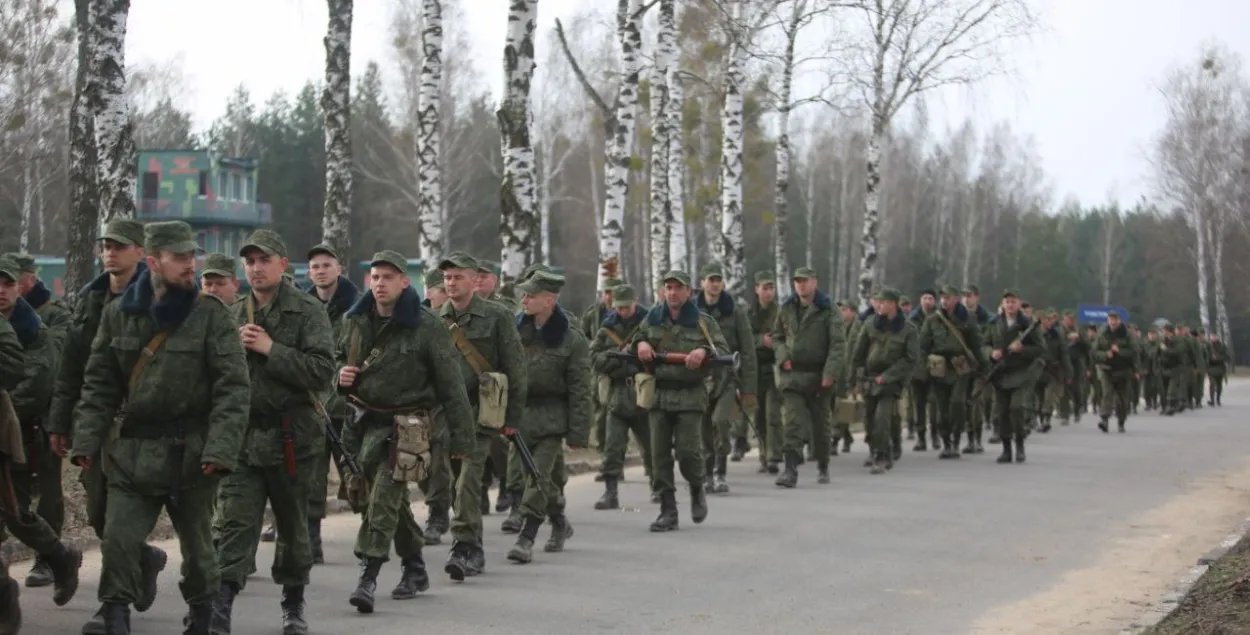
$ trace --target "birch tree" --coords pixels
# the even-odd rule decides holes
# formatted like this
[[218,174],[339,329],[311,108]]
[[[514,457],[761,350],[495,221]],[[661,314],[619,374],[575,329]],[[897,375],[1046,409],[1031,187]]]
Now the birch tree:
[[504,174],[501,189],[501,210],[500,233],[502,241],[501,254],[504,292],[509,293],[525,267],[531,264],[533,232],[537,227],[535,187],[535,159],[530,137],[530,91],[535,65],[534,42],[537,20],[538,0],[511,0],[507,17],[508,23],[504,48],[504,78],[503,97],[497,115],[501,132]]
[[322,239],[333,246],[341,254],[349,254],[351,208],[353,173],[350,128],[351,91],[350,56],[353,10],[353,0],[327,0],[329,12],[327,32],[324,41],[325,55],[325,85],[322,92],[321,101],[325,133],[326,172],[325,179],[325,193],[322,222]]
[[667,182],[670,216],[668,244],[670,266],[693,272],[693,264],[690,260],[686,221],[685,180],[686,176],[684,134],[684,110],[685,98],[684,81],[680,67],[680,58],[674,54],[669,70],[667,83],[668,99],[667,109],[669,145],[666,155],[667,161]]
[[96,169],[98,153],[95,136],[94,116],[91,101],[91,92],[95,84],[95,48],[94,14],[91,0],[75,0],[76,64],[73,101],[69,115],[69,189],[71,209],[68,227],[66,265],[66,290],[71,300],[93,275],[95,259],[94,243],[99,221],[99,175]]
[[1123,221],[1118,207],[1111,205],[1099,215],[1098,260],[1098,278],[1102,292],[1101,300],[1104,305],[1111,303],[1112,290],[1118,278],[1122,265],[1124,237]]
[[1026,0],[855,0],[850,9],[862,17],[866,28],[858,37],[859,54],[854,56],[850,79],[858,89],[871,115],[866,161],[865,199],[862,226],[858,292],[863,309],[867,307],[878,264],[878,234],[881,221],[879,208],[882,180],[882,155],[895,115],[911,100],[921,93],[944,86],[971,84],[1003,70],[1000,60],[1004,45],[1035,32],[1038,22]]
[[437,262],[442,259],[444,207],[441,188],[441,126],[440,111],[442,71],[443,25],[441,0],[423,0],[421,34],[423,55],[418,103],[417,132],[417,154],[419,191],[418,210],[418,255],[427,263]]
[[720,232],[713,244],[713,255],[726,269],[726,289],[733,297],[743,297],[746,289],[746,274],[742,210],[743,146],[745,142],[744,109],[745,69],[748,33],[744,18],[744,0],[730,0],[730,16],[727,22],[728,39],[723,86],[724,101],[721,116],[722,132],[721,147]]
[[125,42],[130,0],[92,0],[92,28],[94,32],[93,55],[94,72],[90,75],[94,85],[90,92],[98,153],[97,157],[101,220],[106,222],[115,218],[129,218],[134,216],[138,158],[126,99]]
[[650,182],[651,193],[650,222],[651,279],[658,282],[672,266],[670,243],[676,218],[674,212],[681,213],[682,207],[680,199],[673,203],[670,155],[674,134],[680,139],[682,128],[673,128],[670,115],[670,98],[669,77],[677,63],[675,0],[660,0],[654,64],[651,75],[650,88],[652,140]]

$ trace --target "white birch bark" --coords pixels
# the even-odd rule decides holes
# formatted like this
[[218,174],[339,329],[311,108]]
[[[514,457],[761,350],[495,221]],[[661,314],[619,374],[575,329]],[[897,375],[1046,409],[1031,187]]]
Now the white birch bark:
[[504,77],[503,98],[497,113],[503,142],[504,177],[501,188],[501,260],[504,292],[509,292],[526,266],[531,265],[533,230],[536,226],[535,156],[530,137],[529,95],[535,66],[534,51],[534,36],[536,29],[538,0],[510,0],[507,18],[508,22],[504,52]]
[[20,212],[19,250],[24,253],[29,251],[30,228],[34,203],[34,193],[36,186],[34,179],[32,158],[28,157],[23,162],[21,181],[22,185],[22,198]]
[[97,160],[101,221],[108,221],[117,218],[129,218],[135,216],[135,194],[137,175],[137,154],[125,91],[125,41],[130,0],[93,0],[94,70],[92,75],[98,87],[93,92],[93,118],[98,153]]
[[417,124],[418,216],[418,257],[430,264],[442,259],[444,205],[441,186],[441,128],[440,111],[442,76],[443,38],[442,0],[423,0],[421,37],[423,54],[420,77]]
[[[785,28],[786,44],[783,59],[783,70],[778,105],[778,119],[779,137],[775,148],[776,158],[774,196],[774,221],[773,244],[776,279],[783,284],[790,279],[790,268],[787,250],[788,215],[788,192],[791,163],[791,146],[789,133],[796,41],[801,20],[806,10],[806,2],[800,1],[795,3],[792,17]],[[810,220],[807,229],[809,246],[814,232]],[[812,266],[811,258],[809,253],[803,265]]]
[[668,77],[676,56],[675,0],[661,0],[656,39],[655,60],[650,85],[652,141],[650,181],[651,196],[650,219],[650,271],[652,280],[657,281],[670,269],[672,229],[674,223],[673,202],[671,198],[669,152],[671,147],[670,136],[674,134],[668,112],[670,101]]
[[743,69],[746,47],[742,39],[744,27],[742,23],[743,13],[742,0],[735,0],[732,9],[733,31],[726,56],[724,82],[724,102],[721,116],[722,130],[720,224],[720,237],[713,243],[715,257],[726,270],[726,289],[733,297],[744,297],[746,275],[742,210],[742,187],[744,131],[743,120],[745,75]]
[[670,63],[667,85],[668,91],[668,102],[667,109],[669,146],[667,151],[668,171],[667,181],[670,217],[669,254],[670,266],[675,269],[685,269],[691,267],[688,243],[685,208],[685,186],[684,105],[684,80],[681,74],[679,58],[675,54]]
[[540,250],[541,262],[545,265],[551,266],[551,248],[550,237],[551,205],[549,187],[550,178],[547,173],[550,168],[546,168],[538,180],[538,188],[540,235]]
[[69,300],[94,276],[95,253],[94,247],[99,219],[98,173],[96,169],[97,154],[92,103],[92,94],[99,85],[95,80],[95,48],[94,13],[91,0],[75,0],[75,30],[77,34],[77,59],[73,102],[69,115],[69,194],[71,209],[67,238],[66,273],[65,289]]
[[[879,209],[881,178],[881,147],[885,140],[884,129],[885,122],[874,113],[872,129],[867,148],[867,173],[865,193],[865,208],[862,224],[860,270],[857,289],[860,300],[860,310],[866,309],[873,285],[878,257],[878,245]],[[965,264],[964,278],[966,282],[967,273]]]
[[325,134],[326,170],[326,185],[322,224],[323,240],[336,248],[341,254],[348,253],[350,246],[350,226],[353,183],[352,152],[350,133],[350,53],[353,12],[353,0],[327,0],[329,12],[327,32],[324,41],[325,55],[325,85],[321,97]]
[[1209,284],[1206,257],[1208,239],[1205,215],[1205,210],[1200,209],[1197,204],[1189,210],[1189,220],[1195,234],[1195,262],[1197,273],[1197,292],[1198,296],[1200,321],[1204,328],[1208,328],[1210,320],[1209,316],[1208,293]]
[[599,242],[600,273],[598,289],[601,293],[604,277],[618,277],[620,269],[621,251],[624,232],[624,214],[627,198],[634,137],[636,131],[641,40],[640,0],[618,0],[617,35],[621,49],[623,74],[615,105],[612,140],[606,145],[604,207]]

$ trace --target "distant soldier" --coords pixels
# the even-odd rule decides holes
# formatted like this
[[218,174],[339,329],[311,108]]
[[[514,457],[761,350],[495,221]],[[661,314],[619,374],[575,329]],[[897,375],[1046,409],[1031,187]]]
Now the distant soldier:
[[1091,353],[1090,362],[1086,370],[1087,384],[1089,388],[1087,397],[1089,401],[1085,404],[1081,404],[1083,409],[1092,408],[1096,413],[1101,406],[1102,400],[1102,385],[1095,373],[1092,357],[1092,347],[1099,337],[1100,331],[1098,325],[1094,324],[1090,324],[1085,327],[1085,337],[1087,341],[1091,343]]
[[1134,345],[1134,353],[1137,370],[1130,384],[1132,390],[1129,398],[1130,410],[1130,414],[1137,414],[1138,408],[1138,404],[1142,395],[1142,382],[1140,378],[1145,365],[1144,358],[1145,348],[1140,331],[1136,325],[1128,322],[1127,326],[1129,333]]
[[1175,407],[1175,412],[1182,412],[1192,407],[1192,397],[1197,363],[1196,358],[1197,354],[1191,337],[1189,328],[1184,324],[1177,324],[1173,340],[1168,347],[1180,350],[1180,373],[1172,379],[1177,385],[1178,392],[1176,398],[1179,402]]
[[741,363],[735,374],[734,369],[722,368],[714,373],[710,407],[703,419],[703,447],[706,473],[705,490],[709,493],[729,493],[729,487],[726,481],[728,460],[730,452],[730,428],[732,419],[741,419],[744,412],[755,410],[758,366],[755,355],[754,340],[746,305],[726,292],[722,266],[718,263],[710,263],[701,270],[701,288],[696,294],[696,304],[702,313],[710,316],[717,322],[728,346],[713,353],[723,355],[740,354]]
[[1203,396],[1205,392],[1205,382],[1209,369],[1210,350],[1204,329],[1198,328],[1193,331],[1191,345],[1194,351],[1195,370],[1192,387],[1191,400],[1192,406],[1196,409],[1202,408]]
[[1139,374],[1137,344],[1116,310],[1112,310],[1108,312],[1106,327],[1102,330],[1094,347],[1093,356],[1100,381],[1103,385],[1103,399],[1100,409],[1099,429],[1106,434],[1109,429],[1109,419],[1113,412],[1117,418],[1119,433],[1125,432],[1125,422],[1131,410],[1130,403],[1133,393],[1132,380]]
[[1066,342],[1068,355],[1071,365],[1071,373],[1067,382],[1063,385],[1063,395],[1058,404],[1060,423],[1064,426],[1069,425],[1070,419],[1075,418],[1075,422],[1080,422],[1083,408],[1086,401],[1087,372],[1089,361],[1091,342],[1087,341],[1076,323],[1075,314],[1071,311],[1064,311],[1062,318],[1061,330]]
[[[103,604],[93,620],[105,628],[96,631],[89,621],[84,632],[129,633],[129,605],[139,603],[146,595],[141,575],[147,539],[163,510],[167,513],[180,540],[183,557],[180,590],[190,609],[183,622],[187,633],[207,633],[214,599],[220,588],[220,574],[212,534],[212,519],[219,477],[235,470],[242,452],[251,398],[246,357],[232,312],[213,296],[197,293],[194,282],[196,242],[191,227],[180,221],[150,223],[145,230],[148,268],[118,301],[105,307],[86,369],[70,455],[75,463],[88,470],[97,459],[111,462],[98,597]],[[114,418],[124,409],[120,427],[114,427]]]
[[1176,333],[1176,327],[1166,322],[1163,326],[1163,336],[1159,343],[1159,360],[1160,374],[1164,380],[1162,396],[1164,400],[1162,415],[1171,416],[1184,409],[1189,372],[1187,366],[1188,352],[1181,336]]
[[839,376],[844,370],[843,356],[845,352],[844,327],[830,297],[819,290],[816,272],[808,266],[795,268],[793,275],[794,292],[779,310],[773,332],[773,346],[776,357],[777,389],[781,396],[782,424],[782,444],[785,468],[775,485],[793,489],[797,484],[803,441],[810,438],[818,469],[818,483],[829,483],[830,433],[830,405],[838,386]]
[[[602,288],[601,295],[598,301],[589,307],[581,314],[579,322],[581,331],[589,340],[593,340],[600,325],[607,316],[611,309],[612,299],[612,291],[615,286],[624,283],[621,279],[614,277],[603,277],[602,282]],[[596,391],[594,404],[595,408],[594,419],[591,434],[591,442],[593,448],[602,452],[605,444],[606,420],[606,411],[598,401],[598,396]],[[601,470],[594,480],[602,482],[604,479],[601,463]]]
[[1142,357],[1143,363],[1140,369],[1143,376],[1142,384],[1146,410],[1161,409],[1159,366],[1158,358],[1159,354],[1159,344],[1158,329],[1152,328],[1147,333],[1145,338],[1142,342],[1143,352]]
[[1040,311],[1037,317],[1041,322],[1039,330],[1045,349],[1045,365],[1039,381],[1039,389],[1035,395],[1041,433],[1048,433],[1052,427],[1052,416],[1063,395],[1066,386],[1071,380],[1073,371],[1069,353],[1068,341],[1059,325],[1059,314],[1055,309],[1049,308],[1044,311]]
[[1032,393],[1042,369],[1040,360],[1045,354],[1045,346],[1037,331],[1038,325],[1023,313],[1018,293],[1008,288],[1003,295],[1002,310],[990,324],[987,345],[990,349],[991,363],[1002,363],[1001,369],[991,379],[995,392],[996,418],[1001,425],[1000,435],[1003,451],[997,463],[1012,463],[1014,442],[1014,462],[1025,463],[1025,439],[1027,435],[1027,412]]
[[[755,274],[755,290],[756,302],[747,313],[755,339],[755,349],[758,367],[757,378],[757,407],[753,413],[759,445],[760,473],[778,473],[782,455],[783,441],[779,397],[776,385],[774,368],[776,352],[773,333],[780,308],[777,298],[776,278],[772,271],[760,271]],[[735,453],[730,460],[740,460],[749,446],[743,438],[736,441]],[[747,422],[743,421],[741,428],[744,437]]]
[[[854,345],[853,336],[856,332],[857,320],[857,308],[853,301],[845,300],[837,302],[843,326],[844,347],[843,362],[836,393],[840,399],[849,397],[853,394],[858,395],[857,391],[853,391],[854,383],[851,368],[851,355]],[[840,440],[842,453],[849,453],[854,439],[850,429],[851,421],[839,419],[835,424],[835,431],[834,436],[831,440],[831,456],[835,447]],[[838,407],[830,409],[837,413]],[[854,398],[850,402],[855,403]]]
[[1217,406],[1222,406],[1222,394],[1223,386],[1226,380],[1227,366],[1229,357],[1227,345],[1221,340],[1218,333],[1214,331],[1209,335],[1210,362],[1208,367],[1209,385],[1208,405]]
[[[429,577],[422,554],[423,541],[409,504],[408,483],[415,482],[430,492],[429,480],[436,477],[431,468],[449,456],[462,457],[473,447],[476,427],[458,363],[460,356],[437,314],[420,306],[420,296],[410,287],[407,258],[390,250],[376,253],[370,263],[370,287],[343,317],[337,349],[339,390],[359,414],[344,426],[343,444],[355,456],[363,474],[360,480],[349,474],[346,488],[351,504],[363,514],[353,551],[361,563],[361,573],[349,602],[361,613],[373,613],[378,573],[394,548],[402,563],[402,577],[390,595],[395,600],[412,599],[429,588]],[[456,292],[468,300],[468,277]],[[450,469],[444,465],[442,478],[448,478]]]
[[68,334],[72,324],[73,312],[66,303],[58,299],[53,299],[52,292],[38,276],[39,269],[35,257],[26,253],[7,253],[0,257],[12,260],[19,268],[18,290],[23,299],[36,311],[45,327],[49,329],[51,337],[59,356],[64,341]]
[[[994,390],[983,390],[976,399],[972,399],[972,387],[969,386],[969,409],[967,429],[967,445],[961,450],[962,454],[984,453],[984,448],[982,442],[984,428],[992,428],[991,444],[998,439],[997,423],[993,422],[992,402]],[[963,291],[963,305],[970,313],[981,330],[983,343],[987,341],[989,334],[989,325],[994,315],[980,303],[981,296],[978,285],[966,285]]]
[[433,269],[425,273],[423,281],[424,283],[425,299],[423,303],[426,307],[436,311],[440,310],[447,299],[447,293],[444,284],[443,274],[441,270]]
[[869,440],[872,456],[871,474],[881,474],[891,468],[900,455],[900,432],[891,430],[897,420],[897,402],[919,359],[919,334],[900,311],[898,303],[901,295],[896,289],[886,287],[875,295],[876,315],[864,324],[853,355],[854,365],[863,368],[862,389],[866,405],[865,425],[869,428]]
[[227,305],[233,304],[240,286],[235,267],[235,259],[220,253],[212,253],[205,257],[203,267],[200,272],[200,285],[203,292],[215,296]]
[[[506,511],[515,503],[519,506],[519,501],[512,501],[508,493],[509,478],[513,479],[515,493],[519,496],[521,485],[519,464],[512,464],[520,459],[510,458],[507,441],[497,434],[492,440],[483,474],[480,496],[480,509],[483,516],[490,514],[489,488],[496,479],[499,483],[499,495],[496,505],[496,511]],[[478,258],[478,262],[475,292],[480,298],[500,304],[513,313],[520,311],[520,304],[515,299],[505,296],[499,288],[499,281],[502,269],[498,262]]]
[[[921,356],[910,382],[911,411],[908,415],[914,423],[915,429],[918,435],[918,440],[913,450],[919,452],[927,451],[926,430],[930,431],[932,436],[932,444],[935,450],[939,447],[939,435],[936,412],[929,410],[930,390],[933,380],[925,358]],[[920,297],[920,306],[907,313],[908,319],[920,333],[927,318],[936,311],[937,302],[935,290],[923,290]]]
[[[710,407],[706,383],[712,365],[705,363],[715,350],[726,350],[727,344],[716,321],[700,312],[693,299],[690,277],[684,271],[674,270],[664,274],[665,302],[652,308],[630,344],[630,349],[644,365],[649,365],[654,382],[653,403],[638,405],[649,406],[654,486],[661,494],[661,513],[649,529],[654,532],[678,530],[678,514],[675,495],[674,454],[690,490],[692,518],[696,524],[703,522],[708,512],[704,484],[705,471],[701,463],[701,445],[700,432],[703,413]],[[685,363],[680,365],[662,363],[656,356],[667,353],[685,354]]]
[[929,368],[941,436],[941,459],[960,459],[959,442],[967,421],[967,401],[968,387],[978,371],[986,366],[982,347],[981,330],[972,313],[960,303],[960,289],[953,285],[946,285],[941,290],[941,305],[925,318],[920,334],[919,344],[921,355]]

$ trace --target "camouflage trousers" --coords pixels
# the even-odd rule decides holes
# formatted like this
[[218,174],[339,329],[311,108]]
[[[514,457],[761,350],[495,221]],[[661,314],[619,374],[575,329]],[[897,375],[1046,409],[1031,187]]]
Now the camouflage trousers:
[[1200,368],[1194,376],[1191,398],[1195,403],[1201,402],[1206,391],[1205,389],[1206,371]]
[[1222,397],[1223,386],[1226,380],[1226,372],[1222,366],[1220,369],[1209,372],[1208,376],[1209,396],[1209,400],[1214,402]]
[[1167,400],[1175,406],[1179,406],[1183,403],[1187,403],[1189,396],[1190,381],[1189,376],[1193,373],[1187,368],[1182,368],[1169,371],[1166,383],[1167,384],[1166,395]]
[[652,445],[652,469],[653,491],[663,493],[676,491],[674,468],[675,462],[683,477],[691,487],[702,487],[704,482],[704,466],[702,458],[701,424],[703,415],[698,411],[670,411],[657,409],[649,411],[648,416]]
[[526,439],[533,456],[537,474],[525,474],[525,485],[521,505],[522,514],[527,517],[541,519],[558,517],[564,514],[566,503],[564,495],[564,488],[567,483],[567,472],[564,458],[563,439],[560,435]]
[[735,390],[731,386],[722,390],[719,395],[711,395],[710,400],[710,408],[703,413],[701,425],[701,432],[703,452],[706,461],[715,457],[726,456],[731,452],[730,431],[733,420],[741,418]]
[[827,465],[831,453],[830,446],[831,442],[830,431],[832,418],[830,405],[831,391],[815,389],[809,391],[781,390],[782,443],[781,449],[786,452],[793,452],[802,456],[803,445],[810,443],[813,456],[819,465]]
[[910,390],[911,402],[909,411],[906,415],[913,424],[915,431],[920,437],[924,437],[930,428],[935,431],[939,429],[938,414],[931,398],[932,388],[936,381],[928,378],[911,380]]
[[1142,382],[1142,391],[1147,407],[1154,407],[1160,402],[1160,381],[1157,372],[1153,371],[1147,371],[1143,373]]
[[420,485],[424,495],[425,504],[429,507],[450,510],[453,505],[456,491],[455,486],[456,476],[459,471],[459,461],[456,461],[454,466],[448,454],[444,451],[437,455],[431,454],[435,457],[427,473],[427,480]]
[[1005,388],[995,385],[995,418],[998,422],[1000,427],[999,434],[1003,440],[1022,439],[1027,436],[1027,414],[1034,400],[1035,384],[1029,384],[1018,388]]
[[10,475],[18,509],[16,514],[10,513],[6,508],[0,516],[3,520],[3,527],[0,531],[0,538],[6,532],[38,554],[46,555],[54,552],[60,544],[60,539],[57,533],[44,518],[31,509],[36,488],[36,476],[26,469],[12,469]]
[[212,523],[213,536],[219,555],[222,581],[242,591],[255,564],[255,556],[261,534],[266,503],[272,508],[277,535],[271,574],[274,583],[280,585],[307,585],[313,562],[308,531],[308,505],[312,468],[318,462],[319,454],[298,461],[296,475],[288,474],[286,466],[256,466],[242,465],[221,479],[217,493],[217,511]]
[[1102,385],[1102,393],[1103,399],[1100,405],[1099,412],[1100,417],[1108,419],[1113,415],[1120,421],[1124,421],[1131,411],[1134,389],[1134,375],[1128,371],[1110,372],[1098,369],[1098,378]]
[[651,462],[652,448],[649,422],[645,411],[638,410],[628,414],[609,413],[606,424],[605,441],[601,471],[605,476],[610,476],[620,479],[624,474],[625,460],[629,442],[629,436],[632,432],[639,448],[642,461],[649,476],[651,472]]
[[[310,520],[319,520],[325,518],[328,486],[328,476],[332,466],[330,443],[326,443],[324,452],[318,455],[316,464],[311,471],[311,478],[308,489],[308,510],[307,515]],[[335,432],[341,435],[344,422],[342,418],[335,417],[330,420]]]
[[481,545],[483,538],[483,529],[480,505],[480,490],[483,472],[492,441],[492,437],[497,436],[497,432],[478,428],[470,448],[460,463],[460,468],[455,485],[454,513],[451,525],[451,533],[455,541],[468,544]]
[[760,463],[775,462],[781,462],[784,443],[780,395],[769,372],[768,379],[761,375],[756,404],[755,421],[758,442]]
[[[390,461],[373,459],[360,467],[367,478],[367,503],[363,512],[353,551],[358,558],[370,558],[389,559],[392,543],[397,556],[401,559],[420,554],[424,545],[422,530],[412,511],[407,483],[393,481]],[[443,464],[443,473],[450,474],[450,467],[446,459],[447,453],[436,445],[431,447],[431,457],[444,457],[433,461],[434,465]],[[419,487],[428,490],[435,477],[434,470],[428,470],[425,480],[418,482]]]
[[1062,420],[1066,421],[1073,417],[1079,422],[1081,415],[1081,407],[1085,402],[1086,384],[1084,367],[1080,365],[1074,365],[1074,376],[1072,380],[1063,385],[1062,394],[1058,403],[1058,415]]
[[81,471],[78,479],[84,488],[85,498],[85,510],[88,522],[94,531],[98,539],[103,540],[108,493],[108,482],[103,470],[102,462],[98,455],[91,463],[90,467]]
[[36,496],[35,513],[47,523],[57,536],[61,535],[64,525],[65,513],[62,476],[63,459],[53,452],[46,432],[41,431],[42,437],[40,444],[36,478],[34,490]]
[[949,374],[944,380],[934,380],[931,385],[931,391],[934,397],[933,412],[937,419],[937,425],[943,442],[956,447],[967,423],[968,405],[967,398],[972,375],[955,376],[953,380]]
[[899,415],[899,397],[894,394],[882,394],[865,396],[866,413],[865,418],[866,435],[870,450],[873,456],[881,459],[889,458],[894,452],[896,443],[901,445],[901,430],[897,436],[894,432],[894,427],[901,427],[901,419]]

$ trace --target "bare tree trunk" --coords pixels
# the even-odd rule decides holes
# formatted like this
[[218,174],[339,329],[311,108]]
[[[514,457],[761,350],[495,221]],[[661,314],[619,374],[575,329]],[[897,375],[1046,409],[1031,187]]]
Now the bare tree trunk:
[[867,173],[865,195],[865,208],[862,227],[860,271],[858,281],[858,292],[861,310],[868,307],[868,302],[874,282],[878,257],[879,202],[882,175],[881,164],[881,149],[885,139],[885,128],[886,122],[880,112],[873,112],[872,127],[867,147]]
[[[1209,287],[1206,256],[1207,246],[1207,222],[1205,210],[1199,210],[1196,204],[1190,211],[1190,223],[1193,228],[1195,236],[1195,262],[1197,274],[1197,289],[1199,304],[1200,321],[1204,328],[1209,328],[1210,319],[1209,315],[1208,292]],[[1205,206],[1205,202],[1198,204]]]
[[[1217,329],[1222,341],[1231,342],[1231,338],[1229,318],[1227,307],[1223,270],[1223,259],[1225,239],[1225,215],[1231,212],[1227,210],[1221,210],[1216,229],[1213,233],[1211,242],[1213,250],[1212,269],[1212,275],[1214,279],[1214,303],[1216,311]],[[1204,325],[1204,328],[1209,330],[1209,325]]]
[[744,128],[743,124],[745,75],[743,69],[745,50],[742,0],[735,0],[732,8],[733,32],[727,54],[724,81],[724,101],[721,118],[722,126],[720,238],[712,244],[715,257],[727,270],[725,278],[726,289],[733,297],[743,297],[746,287],[746,278],[742,210],[742,185]]
[[43,176],[43,167],[47,157],[46,148],[46,139],[41,127],[38,144],[39,153],[33,164],[35,189],[34,194],[33,211],[35,218],[35,224],[38,230],[38,239],[36,243],[36,250],[42,253],[47,239],[46,224],[46,203],[44,193],[44,189],[47,184]]
[[[793,75],[795,59],[795,44],[798,32],[798,22],[805,9],[805,2],[799,2],[794,9],[794,17],[786,34],[786,46],[784,55],[782,81],[779,99],[778,116],[779,135],[775,150],[776,159],[774,197],[774,244],[775,274],[779,283],[791,280],[787,248],[788,202],[787,198],[790,177],[791,147],[789,134]],[[811,213],[809,217],[807,232],[809,246],[814,232],[810,222]],[[809,252],[805,265],[812,266]],[[810,198],[807,205],[811,208]]]
[[441,0],[423,0],[421,37],[423,54],[418,102],[417,131],[418,210],[418,257],[429,263],[436,263],[442,259],[444,206],[441,187],[441,128],[440,113],[442,70],[443,28]]
[[640,0],[619,0],[617,22],[619,43],[621,48],[623,75],[615,106],[613,134],[606,151],[605,172],[605,199],[599,246],[600,270],[599,283],[600,291],[605,278],[618,276],[624,230],[624,212],[627,201],[633,140],[637,122],[638,92],[641,40]]
[[544,166],[543,174],[537,179],[538,185],[540,236],[541,262],[545,265],[551,266],[551,245],[550,240],[551,206],[549,187],[549,177],[546,166]]
[[975,241],[973,237],[978,234],[982,204],[982,195],[979,188],[975,188],[971,196],[973,204],[969,207],[967,234],[968,239],[964,241],[964,250],[961,273],[962,283],[965,287],[971,283],[972,264]]
[[72,300],[91,278],[94,272],[95,252],[93,246],[96,239],[99,220],[99,188],[96,167],[98,154],[96,142],[91,93],[99,87],[95,78],[95,45],[94,14],[91,0],[75,0],[75,25],[77,33],[77,62],[74,99],[69,118],[69,177],[71,210],[67,238],[66,275],[65,289],[67,298]]
[[535,195],[535,158],[530,137],[529,97],[535,64],[534,53],[534,34],[536,29],[538,0],[511,0],[507,17],[508,23],[504,53],[504,83],[503,98],[497,114],[503,139],[504,175],[501,191],[501,216],[500,231],[502,242],[501,253],[504,291],[509,293],[522,272],[530,263],[532,231],[536,224]]
[[[669,261],[672,268],[679,269],[693,266],[688,244],[684,193],[685,189],[684,102],[684,80],[681,74],[679,57],[675,53],[671,59],[667,83],[668,93],[667,115],[668,120],[667,181],[669,205]],[[665,19],[665,7],[661,5],[661,24]]]
[[125,40],[130,0],[93,0],[94,66],[93,78],[99,87],[93,93],[93,111],[98,157],[100,208],[105,222],[114,218],[130,218],[135,216],[135,196],[138,160],[125,92]]
[[19,251],[24,252],[29,252],[31,218],[34,202],[34,192],[36,188],[34,180],[33,167],[34,161],[28,155],[23,162],[21,179],[22,183],[22,197],[20,213],[20,224]]
[[325,85],[321,98],[325,132],[326,172],[326,186],[323,211],[322,228],[323,240],[336,248],[340,254],[347,254],[350,247],[350,226],[353,183],[352,152],[350,134],[350,53],[353,12],[353,0],[327,0],[329,11],[328,29],[324,41],[325,54]]
[[[812,266],[814,256],[813,252],[815,240],[816,202],[816,184],[815,171],[811,168],[814,164],[809,157],[809,164],[805,175],[804,214],[805,225],[807,229],[804,234],[804,265]],[[831,213],[830,232],[830,250],[835,252],[834,233],[835,222]],[[781,282],[789,279],[788,270],[785,277],[779,277],[777,281]]]
[[650,180],[651,202],[650,229],[650,272],[652,280],[658,281],[670,267],[671,252],[670,243],[674,221],[670,184],[669,152],[671,147],[670,136],[674,134],[681,135],[681,130],[673,131],[668,111],[670,104],[668,77],[677,55],[676,51],[675,0],[661,0],[656,42],[655,63],[650,86],[652,141]]

